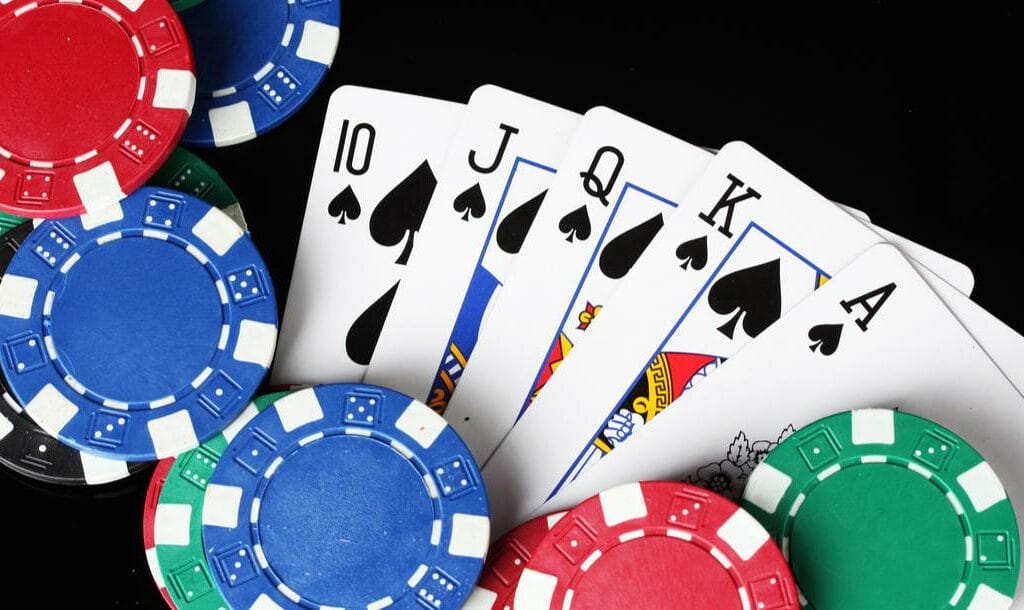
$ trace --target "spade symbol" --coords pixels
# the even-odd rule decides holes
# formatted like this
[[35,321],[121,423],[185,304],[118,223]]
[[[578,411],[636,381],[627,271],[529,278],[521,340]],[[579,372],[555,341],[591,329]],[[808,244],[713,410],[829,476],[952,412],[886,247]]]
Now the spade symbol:
[[385,321],[399,284],[397,283],[375,301],[354,321],[346,336],[346,351],[350,359],[354,362],[361,365],[368,365],[380,336]]
[[456,212],[462,215],[462,220],[469,222],[470,215],[474,218],[481,218],[484,214],[486,210],[486,204],[479,183],[477,183],[456,197],[453,203],[453,207]]
[[508,214],[501,222],[496,232],[496,242],[501,249],[510,254],[515,254],[519,252],[529,230],[536,216],[547,192],[546,189]]
[[581,206],[562,217],[558,224],[559,231],[566,235],[566,241],[571,243],[575,239],[582,242],[589,238],[591,231],[591,226],[588,212],[585,206]]
[[647,220],[625,231],[608,242],[607,246],[602,250],[599,260],[600,269],[606,276],[612,279],[620,279],[626,275],[664,224],[662,215],[660,213]]
[[808,333],[808,338],[813,342],[808,348],[813,352],[817,351],[824,356],[829,356],[835,353],[839,345],[843,326],[842,324],[820,324],[811,328]]
[[751,338],[755,337],[780,318],[781,312],[780,260],[776,259],[765,263],[736,271],[722,277],[711,287],[708,298],[710,306],[717,314],[733,316],[717,329],[731,340],[739,320],[743,318],[742,330]]
[[676,249],[676,256],[681,262],[680,267],[685,270],[691,269],[695,271],[699,271],[703,269],[707,262],[707,237],[703,236],[683,243]]
[[338,224],[346,224],[346,220],[357,220],[361,213],[361,206],[351,186],[346,186],[331,202],[328,207],[328,212],[332,217],[339,218]]
[[390,247],[398,244],[405,240],[405,246],[395,263],[402,265],[406,264],[412,251],[415,234],[419,230],[437,182],[428,162],[424,161],[412,172],[383,197],[372,213],[369,222],[370,234],[374,241],[383,246]]

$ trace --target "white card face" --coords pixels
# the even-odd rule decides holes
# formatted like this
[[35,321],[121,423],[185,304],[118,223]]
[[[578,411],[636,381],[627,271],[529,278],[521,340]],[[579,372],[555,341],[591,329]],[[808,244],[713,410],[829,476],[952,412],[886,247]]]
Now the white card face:
[[464,114],[464,104],[354,86],[344,86],[335,91],[329,103],[316,162],[272,376],[273,383],[293,384],[361,381],[389,307],[414,246],[421,240],[421,225],[447,151]]
[[518,520],[646,424],[689,387],[702,381],[722,359],[729,357],[829,277],[882,238],[742,142],[724,146],[686,197],[686,207],[669,220],[587,331],[588,338],[575,347],[483,468],[489,490],[509,490],[509,500],[494,507],[492,515],[499,530]]
[[685,193],[711,161],[710,153],[606,108],[595,108],[586,114],[525,241],[514,273],[482,329],[472,360],[464,372],[445,416],[479,459],[490,455],[535,393],[574,344],[580,340],[605,299],[624,278],[669,217],[675,213]]
[[876,232],[899,249],[906,256],[936,274],[963,294],[969,297],[973,291],[975,283],[974,275],[970,268],[960,262],[897,234],[875,225],[868,225]]
[[405,277],[398,289],[364,381],[389,387],[425,401],[438,411],[443,410],[475,345],[480,324],[499,291],[529,229],[580,119],[579,115],[488,84],[474,92],[446,160]]
[[[1024,501],[1024,400],[924,281],[890,245],[873,247],[726,364],[702,386],[682,396],[655,424],[561,491],[543,510],[569,506],[612,485],[635,480],[688,480],[738,499],[753,469],[784,437],[820,418],[850,409],[895,407],[933,420],[968,440],[989,461],[1016,507]],[[1019,526],[1024,513],[1017,511]]]
[[1024,337],[980,306],[928,269],[922,269],[910,260],[915,267],[970,335],[974,338],[1016,389],[1024,395],[1024,369],[1021,365],[1024,360]]

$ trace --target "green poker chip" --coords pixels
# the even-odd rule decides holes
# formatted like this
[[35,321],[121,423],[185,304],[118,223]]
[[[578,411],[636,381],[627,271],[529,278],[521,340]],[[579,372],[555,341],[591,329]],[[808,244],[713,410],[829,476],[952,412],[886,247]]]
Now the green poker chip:
[[781,443],[751,474],[742,504],[773,535],[792,567],[805,607],[819,610],[936,609],[1005,610],[1011,606],[1019,574],[1020,540],[1014,509],[996,473],[970,443],[934,422],[902,412],[882,409],[866,409],[837,414],[812,423]]
[[154,534],[156,561],[168,594],[178,609],[222,610],[229,607],[217,588],[204,552],[202,534],[202,511],[207,484],[234,431],[240,429],[258,413],[291,392],[278,392],[260,396],[223,432],[199,447],[177,457],[168,472],[155,507]]
[[26,219],[0,211],[0,235],[6,234],[9,231],[18,226],[26,221]]
[[201,4],[204,0],[171,0],[170,4],[177,12],[181,12],[188,9]]
[[243,229],[247,228],[237,197],[217,172],[198,156],[179,145],[147,183],[153,186],[169,188],[194,196],[222,210],[238,223]]

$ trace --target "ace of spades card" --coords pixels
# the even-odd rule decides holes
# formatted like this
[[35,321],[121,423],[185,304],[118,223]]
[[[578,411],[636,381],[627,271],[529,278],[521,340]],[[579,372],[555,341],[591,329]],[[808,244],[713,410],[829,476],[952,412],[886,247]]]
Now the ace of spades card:
[[524,408],[599,313],[603,301],[625,277],[670,216],[675,213],[682,196],[709,163],[710,153],[607,108],[599,107],[586,112],[517,260],[515,275],[502,287],[502,297],[494,306],[445,414],[479,460],[489,456]]
[[826,278],[882,238],[747,145],[738,142],[725,145],[686,196],[686,207],[672,217],[641,257],[624,284],[615,291],[589,329],[587,339],[575,347],[484,467],[484,478],[491,489],[517,489],[516,500],[494,508],[497,530],[519,520],[645,425],[687,388],[701,383],[721,362],[769,327],[802,298],[816,289]]
[[363,87],[343,86],[333,93],[329,103],[306,210],[272,378],[274,383],[319,383],[345,381],[361,381],[409,259],[420,238],[421,224],[437,182],[437,173],[466,108],[462,104]]
[[474,92],[448,154],[422,228],[423,235],[394,298],[388,318],[365,376],[365,382],[387,386],[427,402],[434,410],[443,411],[474,347],[481,323],[507,275],[542,204],[549,184],[580,118],[575,113],[487,84]]
[[[873,247],[722,366],[721,370],[691,393],[684,394],[658,421],[568,486],[542,507],[542,512],[568,506],[612,485],[635,480],[687,480],[738,500],[746,488],[746,499],[772,512],[755,468],[776,443],[822,417],[853,409],[894,407],[932,420],[962,436],[986,458],[1013,505],[1020,506],[1024,496],[1024,398],[983,350],[990,339],[976,340],[893,246],[884,244]],[[969,597],[960,601],[963,607],[1010,608],[1012,588],[975,605]],[[947,599],[952,599],[961,579],[956,571],[950,578]],[[1024,514],[1017,510],[1018,526]],[[926,466],[929,455],[919,457]]]

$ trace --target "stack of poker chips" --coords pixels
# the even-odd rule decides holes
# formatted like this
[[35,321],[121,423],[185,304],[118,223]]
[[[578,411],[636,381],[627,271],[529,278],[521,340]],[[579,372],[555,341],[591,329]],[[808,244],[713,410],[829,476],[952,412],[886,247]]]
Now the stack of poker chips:
[[340,7],[336,0],[312,3],[263,2],[256,18],[241,16],[254,10],[249,2],[142,1],[34,2],[15,0],[0,7],[0,52],[6,60],[8,81],[0,106],[0,225],[4,240],[0,316],[4,330],[0,462],[23,475],[60,485],[94,485],[117,481],[153,461],[190,450],[221,432],[245,407],[262,384],[276,347],[278,315],[273,282],[248,230],[238,200],[216,171],[179,144],[198,147],[227,146],[255,138],[290,118],[313,94],[333,60],[339,39]]

